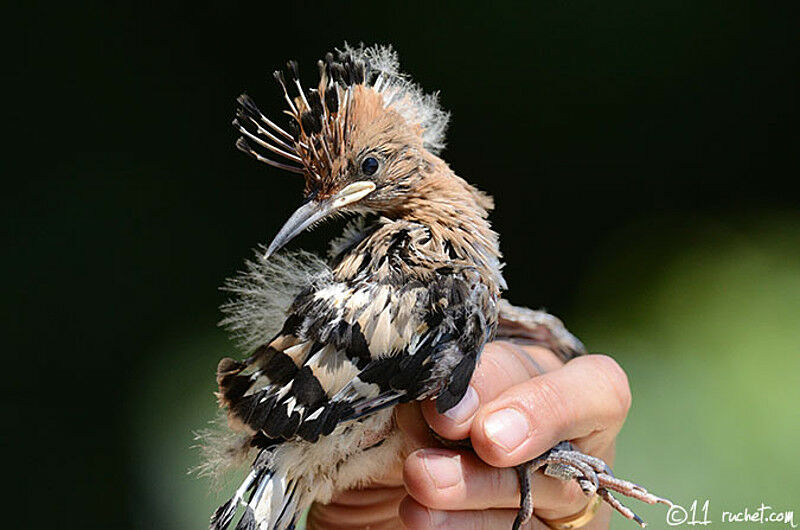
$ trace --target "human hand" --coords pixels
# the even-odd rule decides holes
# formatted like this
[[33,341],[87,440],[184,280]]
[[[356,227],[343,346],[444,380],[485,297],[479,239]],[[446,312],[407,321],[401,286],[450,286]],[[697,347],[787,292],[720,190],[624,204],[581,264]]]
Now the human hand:
[[[624,421],[630,402],[626,376],[614,361],[604,356],[583,356],[563,365],[551,351],[537,347],[525,347],[500,342],[487,345],[466,397],[456,408],[443,415],[436,414],[433,402],[398,407],[397,423],[418,449],[380,482],[367,489],[338,493],[329,505],[314,505],[309,515],[308,529],[365,528],[398,528],[402,524],[413,529],[434,528],[510,528],[519,506],[519,485],[514,466],[540,455],[561,440],[571,440],[584,451],[612,463],[615,438]],[[589,502],[575,481],[565,482],[536,473],[534,480],[535,515],[550,519],[571,515],[581,510]],[[529,423],[528,429],[497,429],[498,422],[487,421],[490,414],[510,407]],[[470,437],[474,451],[445,449],[431,437],[425,421],[442,437],[454,440]],[[610,510],[605,505],[587,528],[604,528],[608,526]],[[508,451],[502,447],[520,439],[524,438],[515,449]],[[535,517],[531,528],[546,528]],[[516,440],[503,437],[508,430]],[[514,413],[505,413],[505,419],[514,418]]]
[[[437,434],[451,440],[470,438],[473,450],[421,449],[410,454],[404,465],[404,480],[409,496],[401,502],[399,514],[407,528],[510,529],[518,510],[520,500],[518,477],[513,467],[537,457],[562,440],[570,440],[584,452],[613,464],[615,440],[629,409],[631,398],[626,375],[612,358],[599,355],[580,356],[564,364],[549,350],[499,342],[487,346],[464,400],[444,415],[437,414],[433,402],[422,402],[421,409],[426,421]],[[537,517],[557,519],[580,512],[590,501],[574,480],[564,481],[537,473],[533,480],[534,517],[528,528],[547,528]],[[611,510],[604,504],[593,521],[584,528],[608,528]]]

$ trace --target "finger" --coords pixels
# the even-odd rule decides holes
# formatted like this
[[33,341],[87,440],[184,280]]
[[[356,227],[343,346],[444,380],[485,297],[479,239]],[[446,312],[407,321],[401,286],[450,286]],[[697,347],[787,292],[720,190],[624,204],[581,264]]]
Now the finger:
[[569,362],[561,369],[541,375],[509,389],[479,410],[472,424],[470,435],[473,448],[484,461],[496,467],[510,467],[530,460],[540,455],[562,440],[580,440],[582,450],[595,454],[613,441],[626,417],[631,398],[626,376],[617,363],[607,356],[592,355],[579,357]]
[[[421,505],[411,498],[407,496],[400,504],[399,511],[400,519],[407,528],[413,530],[442,529],[465,530],[506,530],[510,528],[517,514],[517,510],[509,509],[498,509],[475,511],[447,511],[433,510]],[[531,522],[520,527],[525,530],[532,529],[538,530],[547,528],[534,517]]]
[[443,414],[436,413],[434,400],[423,402],[421,406],[425,419],[434,431],[444,438],[455,440],[469,436],[472,421],[481,404],[488,403],[507,389],[545,371],[559,368],[562,364],[552,352],[544,348],[533,346],[525,347],[507,342],[494,342],[486,345],[465,396],[454,408]]
[[408,453],[416,449],[424,447],[437,447],[441,445],[433,436],[428,425],[424,419],[421,411],[420,402],[414,402],[398,405],[395,410],[395,421],[399,430],[404,433],[407,441]]
[[371,486],[360,489],[352,489],[334,492],[330,504],[349,507],[354,507],[367,506],[381,503],[390,499],[395,499],[399,496],[401,497],[405,495],[405,490],[401,483],[399,486],[378,486],[380,487]]
[[[495,468],[484,463],[472,452],[441,449],[424,449],[413,452],[405,462],[403,476],[408,494],[421,504],[429,508],[444,510],[481,510],[493,508],[518,508],[520,504],[519,482],[515,468]],[[537,510],[542,509],[550,513],[568,514],[578,512],[587,502],[587,498],[576,481],[563,481],[535,473],[533,480],[533,503]]]
[[387,524],[386,528],[395,528],[400,501],[405,497],[405,491],[403,487],[374,490],[361,490],[353,493],[361,496],[360,500],[354,503],[344,503],[336,502],[326,505],[314,504],[309,512],[308,519],[308,528],[340,529],[367,528],[380,528],[383,522]]

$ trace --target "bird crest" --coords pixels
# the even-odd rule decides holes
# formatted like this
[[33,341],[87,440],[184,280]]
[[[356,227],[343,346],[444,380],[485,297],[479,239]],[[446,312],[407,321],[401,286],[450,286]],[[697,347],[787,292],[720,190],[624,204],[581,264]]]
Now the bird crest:
[[[345,44],[344,49],[328,54],[318,62],[319,82],[315,88],[304,88],[300,80],[298,65],[294,60],[287,63],[288,78],[281,70],[274,72],[275,79],[281,88],[288,107],[284,112],[289,116],[288,126],[282,127],[262,114],[248,94],[240,96],[234,125],[242,135],[237,142],[237,147],[263,163],[305,176],[307,196],[324,196],[332,193],[341,175],[362,169],[369,175],[370,166],[359,159],[359,125],[384,121],[383,131],[399,131],[413,138],[427,151],[436,155],[444,146],[444,135],[450,115],[439,107],[438,93],[425,94],[421,87],[400,71],[398,56],[391,46],[351,47]],[[374,126],[370,134],[377,134]]]

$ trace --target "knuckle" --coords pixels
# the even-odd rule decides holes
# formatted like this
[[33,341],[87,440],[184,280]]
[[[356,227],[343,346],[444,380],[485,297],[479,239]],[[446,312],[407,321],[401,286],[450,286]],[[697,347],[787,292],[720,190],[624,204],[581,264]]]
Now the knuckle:
[[495,345],[498,343],[489,343],[484,349],[482,353],[478,364],[473,375],[476,378],[480,378],[485,379],[487,375],[492,373],[500,369],[499,358],[501,351],[498,346]]
[[508,353],[513,350],[511,350],[511,346],[508,342],[497,340],[499,341],[490,342],[485,345],[482,355],[489,354],[490,356],[497,355],[503,355]]
[[592,363],[594,371],[602,377],[606,383],[610,392],[616,399],[618,407],[614,414],[620,419],[624,419],[627,415],[632,403],[632,396],[627,375],[620,365],[612,358],[606,355],[590,355],[585,357],[587,362]]
[[546,371],[536,359],[541,360],[549,356],[553,355],[551,351],[543,347],[537,346],[530,346],[525,348],[520,345],[512,343],[506,343],[508,355],[514,362],[514,369],[526,374],[530,378],[541,374]]
[[[502,492],[507,490],[517,488],[516,484],[509,489],[508,476],[505,469],[501,468],[491,468],[487,474],[487,487],[486,492],[488,495],[483,496],[483,499],[475,499],[480,503],[482,508],[490,508],[492,503],[494,500],[493,495],[497,492]],[[516,482],[516,477],[513,478]]]
[[[535,380],[535,390],[532,397],[533,403],[529,403],[525,406],[524,411],[531,419],[538,419],[540,425],[538,429],[546,428],[553,429],[558,433],[564,431],[568,426],[570,415],[569,411],[565,410],[565,405],[570,402],[565,398],[563,390],[559,384],[548,378],[543,377]],[[538,428],[534,422],[534,429]],[[537,411],[535,415],[530,412]],[[547,421],[541,421],[547,417]]]
[[493,389],[499,389],[508,381],[513,380],[513,375],[509,370],[507,360],[508,351],[506,346],[501,343],[495,342],[487,344],[481,355],[480,361],[473,375],[472,384],[476,387],[486,390]]
[[[463,522],[465,523],[459,526],[458,530],[481,530],[489,528],[498,528],[498,523],[497,516],[489,510],[477,511],[478,517],[471,517]],[[455,526],[451,526],[451,528],[456,528]]]

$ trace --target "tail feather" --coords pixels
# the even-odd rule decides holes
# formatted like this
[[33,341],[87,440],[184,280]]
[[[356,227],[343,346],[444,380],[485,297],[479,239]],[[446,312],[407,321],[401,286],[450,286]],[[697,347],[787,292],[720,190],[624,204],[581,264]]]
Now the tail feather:
[[[254,468],[229,501],[219,507],[211,519],[210,530],[226,530],[234,519],[239,506],[244,505],[244,511],[234,530],[289,530],[293,529],[302,512],[306,507],[298,480],[288,480],[285,472],[278,472],[267,467],[258,466],[265,460],[262,453],[254,465]],[[244,498],[249,491],[250,497],[246,503]]]
[[216,510],[212,516],[210,522],[209,530],[224,530],[229,526],[235,514],[237,506],[233,499],[230,499]]
[[260,484],[250,503],[254,510],[255,518],[261,530],[287,530],[294,525],[304,507],[299,506],[299,496],[297,492],[297,481],[288,481],[285,475],[273,473]]
[[[210,523],[210,530],[226,530],[234,518],[235,514],[240,503],[241,503],[248,490],[252,489],[257,476],[255,468],[248,475],[237,490],[232,498],[218,508],[212,516]],[[239,530],[238,524],[236,529]]]
[[257,530],[257,525],[253,509],[247,506],[244,513],[242,517],[235,528],[235,530]]

